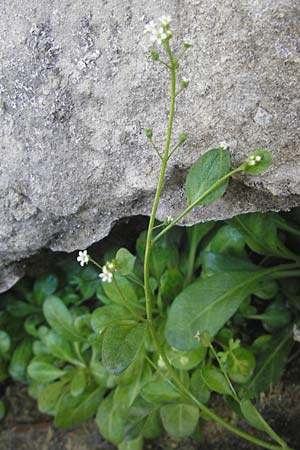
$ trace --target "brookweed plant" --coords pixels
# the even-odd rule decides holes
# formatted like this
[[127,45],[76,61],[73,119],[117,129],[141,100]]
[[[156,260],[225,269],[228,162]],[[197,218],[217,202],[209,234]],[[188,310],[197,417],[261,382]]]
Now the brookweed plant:
[[[163,187],[168,161],[187,139],[183,132],[175,145],[171,146],[176,99],[188,86],[188,80],[184,77],[177,83],[181,60],[193,43],[185,39],[181,50],[175,53],[171,47],[173,36],[170,17],[162,16],[158,25],[151,22],[145,28],[152,42],[161,46],[161,51],[151,51],[153,60],[163,65],[171,77],[170,113],[164,149],[157,147],[152,129],[146,129],[146,135],[160,161],[161,168],[148,228],[137,240],[135,256],[124,248],[111,252],[104,265],[98,263],[86,250],[79,252],[78,261],[82,267],[62,265],[60,275],[48,274],[31,284],[22,280],[11,293],[0,296],[0,382],[9,375],[15,380],[28,383],[30,394],[37,399],[40,410],[54,416],[56,425],[63,428],[75,426],[96,415],[96,422],[103,436],[123,450],[142,450],[144,439],[157,438],[164,430],[173,437],[201,439],[201,425],[204,420],[213,420],[241,438],[267,450],[291,449],[263,418],[255,403],[259,396],[279,380],[294,344],[300,341],[299,318],[300,232],[293,222],[275,213],[242,215],[222,223],[208,222],[186,228],[174,226],[194,208],[211,204],[225,193],[230,177],[235,174],[258,174],[266,170],[272,163],[270,152],[261,149],[253,151],[239,167],[231,169],[229,148],[221,146],[208,151],[193,164],[186,178],[187,208],[174,219],[169,217],[161,224],[155,219]],[[220,395],[233,413],[232,420],[226,421],[208,405],[212,393]],[[242,419],[265,436],[265,440],[240,429],[236,424],[238,419]],[[3,403],[0,402],[0,418],[4,413]]]

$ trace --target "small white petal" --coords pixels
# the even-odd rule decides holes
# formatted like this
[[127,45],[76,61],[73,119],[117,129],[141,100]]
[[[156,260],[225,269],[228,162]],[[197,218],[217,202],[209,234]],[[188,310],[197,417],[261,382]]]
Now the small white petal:
[[261,156],[258,155],[255,157],[255,161],[259,162],[259,160],[260,162],[262,158],[261,157]]

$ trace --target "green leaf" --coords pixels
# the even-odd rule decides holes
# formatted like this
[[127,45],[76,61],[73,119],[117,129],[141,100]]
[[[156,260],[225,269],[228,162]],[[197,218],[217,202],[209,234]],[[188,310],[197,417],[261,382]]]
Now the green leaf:
[[141,360],[138,365],[138,370],[133,378],[131,383],[125,384],[119,384],[116,389],[114,395],[114,404],[120,415],[126,419],[129,410],[132,405],[139,394],[143,386],[150,380],[152,373],[150,368],[148,364]]
[[242,233],[236,228],[228,224],[225,224],[219,229],[207,246],[204,250],[216,253],[220,253],[233,256],[239,256],[243,255],[246,243],[245,239]]
[[120,249],[119,249],[116,255],[116,266],[117,270],[120,275],[127,275],[133,272],[134,265],[135,263],[136,257],[131,254],[126,248],[122,248]]
[[87,384],[87,380],[85,370],[81,368],[78,368],[74,374],[70,385],[70,390],[71,394],[73,397],[77,397],[83,393],[86,388]]
[[42,304],[46,298],[55,292],[58,286],[58,279],[56,275],[51,273],[41,277],[34,283],[33,294],[34,298],[38,304]]
[[163,430],[160,416],[159,411],[158,409],[154,409],[149,412],[149,413],[143,426],[142,433],[144,438],[147,439],[153,439],[159,437],[162,433]]
[[218,273],[206,279],[201,279],[195,282],[182,291],[177,297],[172,304],[169,311],[165,330],[165,334],[168,342],[171,346],[181,350],[192,350],[199,347],[199,342],[195,337],[196,333],[208,332],[211,336],[215,335],[236,311],[243,301],[255,288],[257,281],[265,276],[265,270],[259,271]]
[[190,405],[184,404],[172,404],[161,406],[160,413],[163,425],[165,429],[172,437],[177,438],[182,438],[190,436],[194,431],[197,425],[199,418],[199,412],[198,408]]
[[248,382],[253,374],[255,367],[256,362],[253,353],[245,348],[241,347],[234,350],[229,354],[226,365],[227,370],[228,374],[232,381],[242,384]]
[[47,383],[55,380],[62,377],[66,372],[63,370],[59,369],[51,364],[44,361],[40,360],[40,357],[35,357],[30,363],[28,367],[28,374],[31,379],[39,383]]
[[151,403],[158,403],[156,404],[167,402],[171,402],[175,401],[179,399],[181,395],[171,384],[166,381],[160,381],[156,380],[150,382],[145,385],[141,391],[142,397],[147,401]]
[[292,315],[286,304],[280,301],[273,301],[265,310],[259,317],[263,322],[262,323],[266,331],[273,333],[278,330],[286,326],[290,323],[292,319]]
[[243,235],[246,240],[247,245],[249,246],[251,250],[261,255],[268,256],[276,256],[290,259],[291,257],[293,260],[294,254],[284,246],[283,242],[279,239],[277,229],[277,223],[272,213],[267,213],[263,214],[259,213],[253,213],[244,215],[237,216],[231,219],[229,223],[238,229]]
[[230,172],[230,154],[227,149],[217,148],[207,152],[197,160],[189,170],[186,181],[186,188],[188,201],[189,205],[197,202],[197,205],[207,205],[212,203],[222,196],[226,191],[228,184],[228,179],[225,181],[210,193],[201,199],[202,196],[217,182],[228,173]]
[[257,394],[268,391],[271,385],[275,385],[279,380],[284,370],[288,357],[290,351],[293,345],[292,332],[292,327],[290,326],[273,336],[263,347],[263,349],[258,358],[255,372],[247,387],[252,390]]
[[145,336],[145,324],[138,324],[136,325],[118,325],[114,327],[108,327],[104,333],[102,349],[102,361],[105,368],[110,372],[116,375],[120,374],[123,371],[131,364],[142,344]]
[[116,303],[122,306],[124,305],[124,301],[123,296],[127,299],[126,300],[134,306],[138,303],[138,297],[135,289],[133,284],[128,280],[124,277],[121,276],[116,273],[114,276],[117,282],[119,288],[118,289],[115,283],[103,283],[103,289],[107,298],[108,298],[114,303]]
[[225,377],[219,369],[214,368],[204,367],[201,372],[203,380],[211,391],[214,391],[220,394],[227,395],[231,396],[232,394],[231,390]]
[[132,319],[132,315],[128,310],[121,306],[117,305],[106,305],[95,309],[92,314],[91,325],[94,331],[98,333],[102,333],[109,326],[113,326],[118,327],[119,322],[126,320]]
[[59,298],[54,296],[50,296],[44,303],[43,307],[43,311],[46,319],[50,326],[59,334],[63,337],[70,340],[81,340],[82,338],[80,334],[76,330],[73,324],[73,320],[72,316],[70,312],[64,304]]
[[251,402],[252,401],[248,400],[242,399],[240,405],[241,410],[244,417],[249,424],[255,428],[262,431],[269,431],[269,428],[264,420],[257,410]]
[[205,404],[209,401],[210,395],[210,391],[207,386],[203,379],[202,374],[202,369],[198,369],[193,372],[191,379],[190,389],[193,394],[200,402]]
[[174,268],[170,268],[165,271],[160,278],[159,295],[163,301],[168,302],[172,301],[179,293],[182,289],[183,283],[183,277],[179,270]]
[[79,268],[79,273],[75,273],[70,280],[72,285],[76,286],[76,287],[80,292],[82,301],[86,300],[94,296],[97,289],[101,284],[101,280],[99,278],[99,272],[96,268],[91,265],[89,265],[83,268]]
[[254,165],[246,165],[244,171],[244,173],[256,175],[265,171],[272,165],[272,156],[270,152],[266,150],[259,149],[252,152],[249,156],[253,155],[254,157],[258,156],[262,159]]
[[72,428],[77,426],[94,416],[103,397],[104,389],[100,387],[90,386],[84,393],[74,398],[69,391],[63,394],[58,403],[57,406],[55,421],[55,426],[62,428]]
[[101,435],[107,440],[111,442],[116,445],[120,444],[124,439],[124,427],[125,427],[123,418],[119,415],[118,410],[115,409],[113,403],[113,397],[114,393],[113,392],[103,400],[99,407],[96,418],[96,423],[99,429]]
[[0,330],[0,356],[2,353],[2,355],[8,352],[10,348],[11,344],[11,340],[9,335],[4,331]]
[[165,350],[168,358],[172,366],[180,370],[189,370],[199,365],[201,361],[205,359],[207,349],[204,347],[195,350],[189,351],[181,351],[175,348],[170,347],[166,346]]
[[245,271],[250,271],[257,270],[257,266],[247,259],[243,257],[240,257],[223,254],[204,251],[200,256],[200,261],[205,275],[210,276],[215,273],[224,272],[228,271],[229,272],[238,271],[236,272]]
[[48,350],[52,355],[59,359],[73,363],[77,360],[77,357],[72,347],[71,348],[71,343],[56,333],[51,331],[45,336],[44,341]]
[[205,222],[197,224],[196,224],[190,227],[186,227],[186,231],[190,246],[197,248],[200,243],[207,234],[212,230],[215,225],[215,221],[207,221],[209,222]]
[[142,436],[139,437],[133,440],[125,441],[118,445],[118,450],[143,450],[143,447],[144,441]]
[[20,318],[25,317],[31,314],[34,314],[40,312],[39,308],[28,303],[23,301],[15,301],[10,304],[7,305],[6,309],[13,317],[17,317]]
[[27,377],[27,367],[32,357],[32,340],[29,338],[25,338],[15,349],[10,362],[9,369],[9,373],[14,380],[19,381],[26,381]]
[[89,367],[90,371],[90,372],[96,383],[100,385],[100,386],[107,387],[107,382],[110,375],[107,371],[103,366],[101,362],[96,360],[92,360]]
[[141,435],[144,435],[144,430],[147,424],[149,416],[154,409],[154,405],[145,401],[142,397],[137,397],[135,401],[131,407],[129,411],[126,419],[125,430],[125,436],[126,440],[131,440],[135,439]]
[[61,396],[64,392],[66,381],[58,381],[49,384],[41,390],[38,396],[38,407],[41,412],[49,414],[54,414],[57,402]]

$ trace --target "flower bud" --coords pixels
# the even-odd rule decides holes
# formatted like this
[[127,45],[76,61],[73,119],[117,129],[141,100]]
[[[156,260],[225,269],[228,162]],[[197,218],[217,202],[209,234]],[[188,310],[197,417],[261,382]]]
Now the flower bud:
[[154,61],[158,61],[159,59],[159,53],[157,51],[153,50],[152,52],[151,50],[151,56]]
[[189,84],[189,80],[184,77],[182,77],[181,81],[181,85],[183,89],[186,89],[187,88]]
[[146,128],[145,131],[146,137],[149,139],[151,139],[153,135],[153,132],[151,128]]
[[179,137],[179,143],[182,144],[186,141],[187,136],[185,132],[182,132]]
[[184,47],[187,49],[191,47],[192,46],[192,42],[188,39],[185,39],[184,42]]

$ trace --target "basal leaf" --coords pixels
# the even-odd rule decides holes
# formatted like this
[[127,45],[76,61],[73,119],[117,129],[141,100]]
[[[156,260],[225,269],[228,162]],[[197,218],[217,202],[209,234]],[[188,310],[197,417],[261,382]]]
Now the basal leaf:
[[31,362],[28,367],[28,374],[31,379],[39,383],[45,383],[53,381],[65,375],[65,371],[58,368],[53,365],[53,364],[40,360],[40,357],[35,357]]
[[199,412],[198,408],[187,404],[180,403],[166,405],[161,407],[160,412],[161,417],[163,425],[165,429],[172,437],[177,438],[182,438],[190,436],[194,431],[197,425],[199,418]]
[[191,205],[199,199],[198,205],[207,205],[215,201],[225,193],[228,183],[228,179],[225,181],[212,192],[201,199],[206,192],[219,180],[230,171],[230,154],[228,150],[223,148],[216,148],[207,152],[196,161],[189,171],[186,181],[186,187],[188,202]]
[[113,392],[104,399],[98,409],[96,418],[96,422],[100,432],[103,437],[116,445],[120,444],[124,439],[124,428],[125,426],[123,418],[119,415],[118,410],[114,408],[113,401]]
[[199,343],[195,336],[198,332],[201,333],[206,331],[213,337],[227,321],[236,311],[242,302],[254,289],[258,280],[264,277],[266,271],[262,270],[261,271],[243,272],[236,272],[218,273],[206,279],[200,279],[189,286],[178,295],[172,304],[169,311],[165,330],[165,334],[168,342],[171,346],[181,350],[191,350],[199,348]]
[[54,414],[55,408],[58,401],[60,397],[64,392],[65,387],[66,383],[65,381],[57,381],[47,385],[47,386],[42,389],[38,396],[38,407],[41,412],[50,414]]
[[218,369],[211,367],[212,368],[206,367],[204,367],[201,372],[203,380],[209,389],[223,395],[232,395],[232,393],[227,381],[225,377],[222,372]]
[[57,408],[55,420],[55,425],[60,428],[70,428],[75,427],[93,417],[96,412],[103,397],[104,389],[100,387],[90,386],[84,393],[77,397],[73,397],[70,392],[66,392],[60,399],[57,405]]
[[32,340],[29,338],[24,338],[21,342],[15,349],[10,362],[9,369],[9,373],[14,380],[19,381],[26,381],[27,377],[27,367],[32,357]]
[[102,349],[102,361],[105,368],[110,372],[116,375],[120,374],[124,370],[131,364],[143,342],[145,334],[145,328],[144,324],[128,325],[120,325],[108,327],[104,333]]
[[268,392],[271,385],[275,385],[279,380],[284,370],[288,356],[293,344],[292,333],[292,327],[290,326],[281,332],[275,335],[263,346],[263,351],[258,358],[255,372],[247,387],[252,390],[257,394],[261,392]]
[[52,328],[59,334],[67,339],[74,340],[81,340],[82,338],[80,334],[76,330],[73,325],[73,320],[72,316],[70,312],[64,304],[59,298],[54,296],[50,296],[44,303],[43,308],[44,314],[47,321]]
[[116,255],[116,264],[117,270],[120,275],[127,275],[131,273],[132,273],[134,266],[136,258],[136,257],[131,254],[126,248],[123,248],[119,249]]

